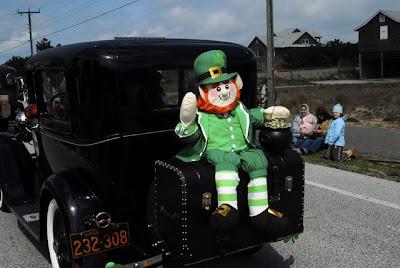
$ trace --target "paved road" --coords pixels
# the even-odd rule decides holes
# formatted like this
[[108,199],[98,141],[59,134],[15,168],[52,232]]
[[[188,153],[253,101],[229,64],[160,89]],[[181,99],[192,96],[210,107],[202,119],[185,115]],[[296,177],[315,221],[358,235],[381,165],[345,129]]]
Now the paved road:
[[230,258],[211,265],[209,267],[290,267],[284,263],[292,254],[295,263],[291,267],[369,267],[373,268],[382,267],[400,267],[400,183],[385,180],[359,174],[311,164],[306,164],[305,213],[304,221],[305,231],[294,244],[279,242],[265,247],[251,258]]
[[44,258],[39,252],[21,232],[18,228],[16,218],[14,215],[0,212],[0,268],[26,268],[30,267],[35,268],[49,268],[51,267]]
[[359,152],[382,156],[387,158],[400,159],[400,130],[394,130],[378,128],[358,127],[346,125],[345,135],[346,143],[346,147],[350,147],[352,146],[356,147]]
[[400,183],[389,181],[345,171],[323,167],[317,165],[307,164],[306,168],[305,217],[305,232],[295,244],[291,245],[275,244],[274,248],[284,257],[291,254],[296,258],[293,267],[400,267]]
[[[251,257],[229,257],[206,265],[207,268],[222,267],[329,267],[400,267],[400,183],[306,163],[305,214],[304,222],[305,231],[294,244],[279,242],[268,245]],[[8,214],[0,213],[0,268],[39,267],[49,267],[45,260],[20,232],[17,228],[14,216]],[[288,258],[294,256],[294,264],[290,266]]]

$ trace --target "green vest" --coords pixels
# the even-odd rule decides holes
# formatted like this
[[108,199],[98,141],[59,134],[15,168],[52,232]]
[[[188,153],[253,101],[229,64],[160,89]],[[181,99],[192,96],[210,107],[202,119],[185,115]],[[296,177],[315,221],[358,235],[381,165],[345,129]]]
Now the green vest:
[[207,150],[216,149],[221,150],[227,152],[232,152],[241,151],[249,148],[246,140],[244,136],[245,135],[241,127],[239,119],[235,112],[225,114],[228,116],[215,114],[208,116],[208,124],[209,128]]
[[[185,162],[191,162],[200,160],[207,147],[210,132],[209,126],[210,120],[211,122],[216,115],[200,111],[198,111],[197,124],[191,126],[185,130],[180,122],[175,129],[175,131],[179,137],[192,143],[177,154],[177,158]],[[249,147],[255,148],[253,140],[253,125],[262,125],[264,122],[263,108],[254,108],[249,111],[240,101],[236,107],[235,106],[234,112],[238,119],[245,139]]]

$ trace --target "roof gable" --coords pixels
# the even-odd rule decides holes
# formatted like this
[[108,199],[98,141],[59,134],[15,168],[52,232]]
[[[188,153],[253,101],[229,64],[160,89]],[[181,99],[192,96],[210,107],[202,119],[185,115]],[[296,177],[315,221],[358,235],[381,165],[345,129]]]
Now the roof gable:
[[[278,32],[277,31],[274,35],[274,46],[275,48],[296,47],[307,47],[311,45],[309,44],[295,44],[302,36],[306,36],[314,39],[316,43],[320,43],[319,42],[316,38],[321,36],[319,35],[312,34],[310,33],[305,31],[301,31],[297,28],[290,28],[292,29],[288,29]],[[266,47],[267,45],[267,37],[264,35],[260,36],[256,36],[255,38],[259,39]],[[255,40],[253,38],[253,40],[250,44]]]
[[379,14],[381,13],[395,21],[399,23],[400,23],[400,11],[398,10],[378,10],[375,14],[359,26],[353,30],[357,31],[366,25],[374,18]]

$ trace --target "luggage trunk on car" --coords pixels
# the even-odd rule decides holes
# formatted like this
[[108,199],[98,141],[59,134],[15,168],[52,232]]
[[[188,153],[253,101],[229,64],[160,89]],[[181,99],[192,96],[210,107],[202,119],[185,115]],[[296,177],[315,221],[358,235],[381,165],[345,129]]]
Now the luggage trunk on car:
[[[186,264],[194,263],[204,260],[265,243],[278,240],[291,234],[303,232],[304,167],[304,163],[300,155],[294,150],[290,148],[280,153],[272,154],[266,153],[268,161],[268,187],[270,208],[283,213],[288,220],[287,226],[281,226],[280,231],[268,234],[261,234],[252,229],[249,222],[247,199],[247,185],[249,178],[244,172],[240,170],[240,183],[237,189],[238,193],[238,204],[240,216],[240,224],[234,233],[222,235],[214,233],[209,227],[209,217],[217,206],[216,189],[214,178],[214,167],[204,160],[197,162],[185,163],[175,158],[164,161],[155,161],[155,178],[149,196],[148,219],[154,231],[157,242],[156,245],[164,248],[174,260]],[[211,201],[211,205],[207,208],[207,201]]]

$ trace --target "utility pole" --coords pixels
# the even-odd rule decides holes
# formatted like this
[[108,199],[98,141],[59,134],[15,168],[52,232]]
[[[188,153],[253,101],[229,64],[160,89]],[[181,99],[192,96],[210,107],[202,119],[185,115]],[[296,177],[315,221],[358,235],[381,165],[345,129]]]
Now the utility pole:
[[274,42],[273,19],[273,0],[266,0],[266,14],[267,36],[267,55],[266,59],[267,63],[267,89],[266,96],[267,100],[266,103],[267,107],[274,105],[274,100],[273,96],[274,88],[274,75],[273,71],[274,63]]
[[31,11],[29,7],[28,11],[22,11],[22,12],[18,10],[17,13],[18,15],[19,13],[22,17],[23,14],[28,14],[29,28],[30,40],[31,56],[33,55],[33,50],[32,37],[32,33],[31,18],[31,14],[36,13],[40,13],[40,10],[36,11]]

